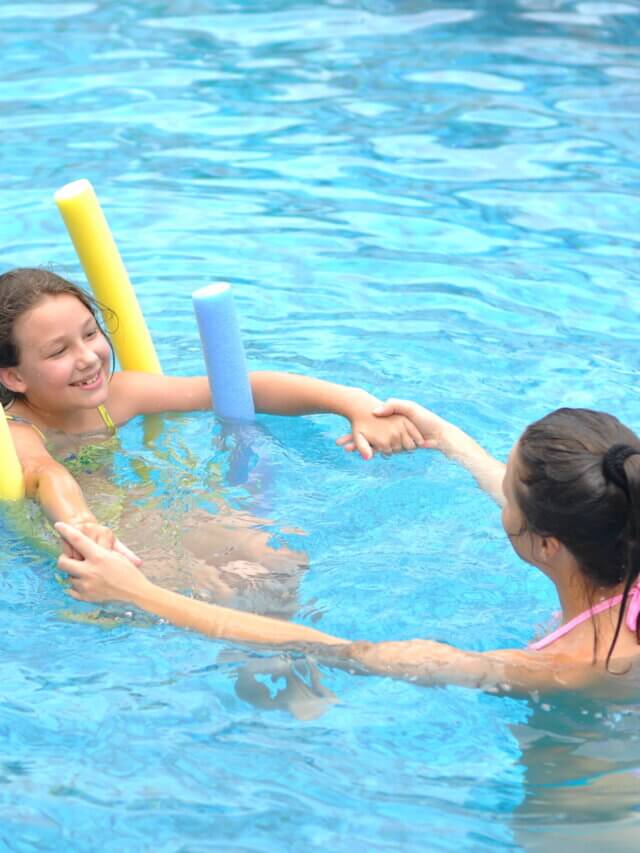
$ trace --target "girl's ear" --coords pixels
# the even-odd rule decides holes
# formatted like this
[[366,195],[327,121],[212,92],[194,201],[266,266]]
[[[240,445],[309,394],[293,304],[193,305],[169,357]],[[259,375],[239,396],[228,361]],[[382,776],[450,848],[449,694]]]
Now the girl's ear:
[[560,541],[554,537],[549,536],[541,538],[541,551],[546,561],[556,556],[561,546]]
[[8,389],[13,392],[22,393],[26,390],[26,385],[22,379],[17,367],[5,367],[0,369],[0,382]]

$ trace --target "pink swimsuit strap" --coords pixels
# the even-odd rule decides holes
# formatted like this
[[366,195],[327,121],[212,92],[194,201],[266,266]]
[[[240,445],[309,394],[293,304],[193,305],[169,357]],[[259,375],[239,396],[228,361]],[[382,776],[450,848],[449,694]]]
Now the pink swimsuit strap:
[[[623,596],[619,594],[604,601],[585,611],[543,638],[528,645],[528,649],[537,651],[545,648],[570,632],[576,627],[594,616],[616,606],[621,603]],[[640,583],[637,583],[630,589],[626,606],[625,624],[630,631],[636,632],[640,615]]]

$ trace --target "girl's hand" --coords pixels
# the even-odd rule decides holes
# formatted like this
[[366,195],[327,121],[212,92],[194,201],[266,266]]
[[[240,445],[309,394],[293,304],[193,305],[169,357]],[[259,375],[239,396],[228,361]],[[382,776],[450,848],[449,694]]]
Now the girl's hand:
[[370,459],[376,451],[386,454],[413,450],[422,445],[423,437],[420,431],[403,412],[394,413],[390,411],[386,417],[381,416],[383,404],[371,397],[368,405],[360,407],[349,416],[351,424],[351,432],[337,439],[336,443],[349,453],[357,449],[363,459]]
[[70,595],[77,600],[97,602],[108,601],[119,601],[130,602],[149,585],[148,581],[129,559],[114,550],[109,550],[96,542],[77,528],[62,522],[57,522],[54,527],[68,547],[58,560],[59,568],[70,576],[71,584]]
[[412,425],[420,434],[420,439],[417,446],[424,448],[440,450],[445,452],[447,448],[446,433],[450,424],[439,416],[415,402],[391,398],[373,411],[377,417],[386,418],[401,415],[408,419]]
[[[83,534],[97,544],[108,550],[112,550],[128,559],[133,565],[138,566],[142,565],[142,560],[132,551],[117,538],[112,530],[106,526],[94,520],[85,520],[75,524],[76,529],[80,530]],[[63,539],[62,541],[63,553],[75,559],[81,559],[81,556]]]

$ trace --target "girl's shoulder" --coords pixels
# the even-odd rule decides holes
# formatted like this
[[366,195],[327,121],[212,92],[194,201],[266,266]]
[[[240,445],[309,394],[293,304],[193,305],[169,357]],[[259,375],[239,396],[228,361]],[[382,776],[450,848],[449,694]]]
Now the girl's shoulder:
[[44,433],[44,426],[42,429],[29,417],[27,413],[20,413],[20,406],[11,405],[11,411],[5,411],[5,416],[9,425],[9,429],[14,433],[14,440],[16,435],[33,439],[44,445],[46,442],[46,437]]
[[35,422],[32,413],[16,399],[5,407],[5,416],[11,430],[18,428],[18,433],[22,435],[30,435],[37,436],[39,441],[45,444],[45,426]]
[[150,375],[133,371],[119,371],[113,373],[110,379],[107,399],[105,404],[111,418],[116,425],[121,425],[136,416],[145,412],[144,402],[149,383],[154,384]]

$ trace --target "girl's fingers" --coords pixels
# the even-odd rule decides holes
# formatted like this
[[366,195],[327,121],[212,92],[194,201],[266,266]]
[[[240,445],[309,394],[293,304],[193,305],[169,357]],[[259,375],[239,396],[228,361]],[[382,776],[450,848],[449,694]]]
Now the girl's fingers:
[[395,413],[390,401],[386,401],[372,410],[372,414],[379,417],[385,417]]
[[78,556],[78,561],[83,560],[101,560],[108,552],[103,548],[75,527],[62,521],[57,521],[54,526],[60,536],[64,538]]
[[423,439],[423,435],[417,427],[411,420],[407,419],[406,424],[406,428],[415,442],[415,446],[418,447],[422,445]]
[[415,404],[411,401],[394,398],[390,398],[381,405],[372,411],[375,415],[384,417],[394,414],[400,414],[410,419],[415,410]]
[[137,567],[141,566],[143,561],[130,549],[117,538],[115,541],[113,550],[120,554],[130,561],[133,565]]
[[82,575],[84,569],[83,565],[85,561],[82,558],[76,559],[65,554],[61,554],[58,558],[58,565],[60,569],[72,577],[77,577]]
[[97,544],[106,549],[110,550],[114,547],[115,539],[111,531],[107,531],[99,534],[94,540]]
[[371,446],[364,435],[358,431],[354,436],[354,441],[356,449],[359,451],[363,459],[368,460],[373,456],[373,452]]
[[70,544],[63,539],[61,541],[62,553],[68,557],[77,558],[77,553]]
[[96,556],[100,556],[103,549],[75,527],[63,522],[56,522],[54,526],[61,537],[65,540],[78,552],[86,559]]
[[344,446],[346,444],[353,442],[353,437],[351,433],[342,436],[336,439],[336,444],[340,446]]
[[402,441],[402,446],[405,451],[412,451],[416,448],[416,443],[411,435],[408,430],[403,434]]

